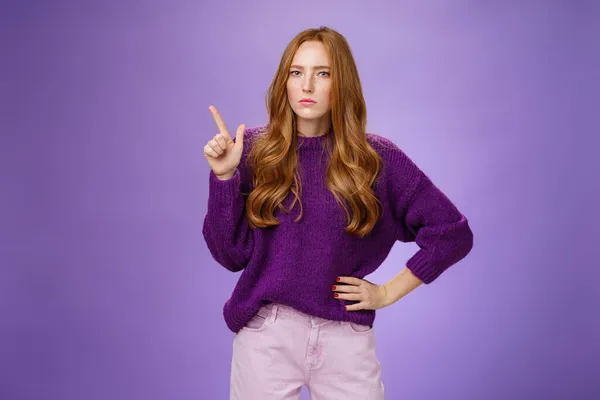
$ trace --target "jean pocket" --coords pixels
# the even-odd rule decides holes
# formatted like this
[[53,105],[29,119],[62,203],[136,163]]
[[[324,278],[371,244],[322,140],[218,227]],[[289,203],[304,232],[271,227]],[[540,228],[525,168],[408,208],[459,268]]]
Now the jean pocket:
[[347,327],[347,328],[351,333],[361,335],[365,335],[370,333],[374,330],[372,325],[364,325],[353,322],[346,322],[344,323]]
[[267,317],[261,314],[262,313],[257,313],[252,319],[248,321],[244,327],[244,329],[248,330],[249,331],[261,331],[266,328],[267,321]]

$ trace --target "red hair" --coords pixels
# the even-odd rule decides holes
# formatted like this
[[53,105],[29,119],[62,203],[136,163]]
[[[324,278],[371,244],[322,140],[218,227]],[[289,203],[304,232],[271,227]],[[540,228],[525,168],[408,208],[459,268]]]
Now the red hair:
[[297,162],[297,133],[295,117],[287,98],[287,86],[288,72],[294,56],[300,45],[306,41],[320,41],[329,53],[332,84],[331,91],[331,118],[333,134],[328,136],[326,143],[331,155],[326,178],[327,186],[347,215],[348,224],[344,230],[350,234],[363,236],[370,232],[380,216],[379,202],[371,187],[375,181],[381,167],[380,155],[367,143],[366,126],[366,106],[357,68],[347,41],[340,33],[326,27],[301,31],[288,45],[283,54],[277,71],[268,90],[266,100],[269,119],[265,132],[254,143],[248,155],[248,161],[253,173],[254,188],[248,197],[246,205],[247,217],[252,228],[273,226],[280,224],[273,214],[276,206],[285,212],[282,203],[290,191],[296,196],[290,208],[300,200],[300,219],[302,214],[301,188],[296,170]]

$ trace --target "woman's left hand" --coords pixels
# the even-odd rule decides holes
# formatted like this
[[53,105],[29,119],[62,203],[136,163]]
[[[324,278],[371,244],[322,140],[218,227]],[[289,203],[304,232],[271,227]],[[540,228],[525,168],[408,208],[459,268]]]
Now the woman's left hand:
[[367,280],[359,278],[346,276],[340,276],[338,282],[332,287],[332,291],[336,292],[338,299],[350,300],[360,302],[346,306],[346,311],[354,311],[364,309],[376,310],[387,306],[391,304],[389,300],[385,286],[374,284]]

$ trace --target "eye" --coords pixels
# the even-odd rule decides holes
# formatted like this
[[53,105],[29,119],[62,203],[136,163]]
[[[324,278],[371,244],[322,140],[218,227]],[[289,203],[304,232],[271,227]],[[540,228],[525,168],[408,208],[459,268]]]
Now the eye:
[[300,71],[291,71],[290,74],[296,76],[298,76],[293,74]]
[[328,73],[330,72],[323,71],[320,72],[328,75],[327,76],[331,75]]

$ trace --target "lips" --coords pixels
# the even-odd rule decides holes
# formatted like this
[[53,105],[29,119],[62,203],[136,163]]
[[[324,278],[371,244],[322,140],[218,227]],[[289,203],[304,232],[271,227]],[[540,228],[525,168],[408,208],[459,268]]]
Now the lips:
[[300,100],[300,103],[308,104],[312,104],[317,103],[313,100],[309,99],[304,99]]

